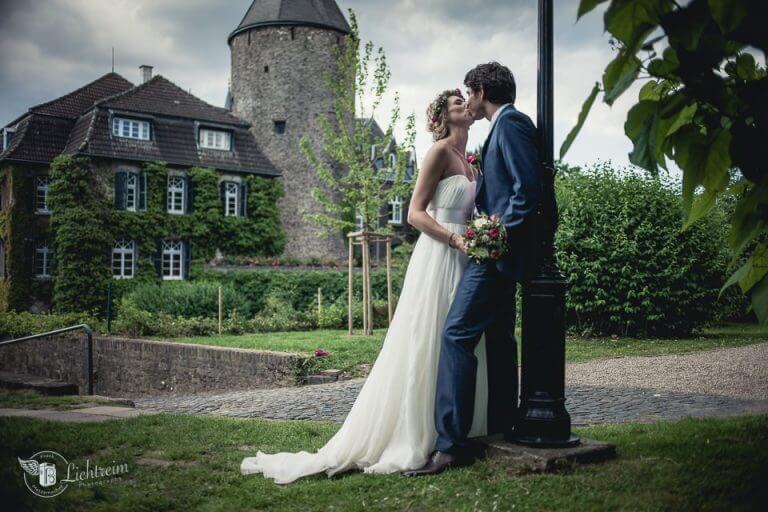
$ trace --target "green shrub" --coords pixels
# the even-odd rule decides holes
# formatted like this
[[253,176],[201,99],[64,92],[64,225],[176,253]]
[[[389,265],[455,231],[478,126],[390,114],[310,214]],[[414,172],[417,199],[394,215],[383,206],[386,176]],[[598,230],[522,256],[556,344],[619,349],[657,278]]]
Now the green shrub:
[[189,317],[218,318],[218,287],[222,286],[222,305],[224,313],[236,309],[239,316],[248,317],[252,316],[252,309],[251,302],[230,285],[207,281],[196,281],[169,281],[158,284],[152,282],[142,283],[125,295],[125,301],[133,305],[135,309],[146,311],[152,313],[164,313],[172,316]]
[[95,333],[105,332],[105,322],[98,319],[95,313],[84,313],[34,314],[26,311],[20,312],[9,311],[0,313],[0,339],[12,339],[50,331],[84,323],[88,324]]
[[[239,270],[226,272],[204,269],[196,269],[193,273],[193,279],[198,279],[218,282],[231,287],[239,292],[243,298],[251,303],[253,313],[259,312],[265,305],[265,298],[278,292],[298,311],[305,311],[317,306],[317,289],[322,288],[323,302],[329,304],[342,299],[346,305],[348,274],[343,270],[287,270],[267,269]],[[371,271],[371,287],[374,300],[386,300],[387,294],[386,272],[382,269]],[[393,299],[396,300],[400,293],[404,277],[404,270],[393,269],[392,277]],[[362,276],[360,272],[355,272],[353,278],[353,294],[356,300],[362,300]]]
[[717,208],[684,232],[680,231],[684,215],[681,199],[675,187],[667,187],[660,179],[641,174],[619,173],[605,163],[583,172],[571,173],[559,179],[557,187],[560,222],[556,237],[556,250],[560,266],[570,283],[566,303],[568,324],[580,334],[614,334],[634,336],[686,336],[715,317],[717,294],[725,279],[726,251],[725,237],[727,226],[722,208]]

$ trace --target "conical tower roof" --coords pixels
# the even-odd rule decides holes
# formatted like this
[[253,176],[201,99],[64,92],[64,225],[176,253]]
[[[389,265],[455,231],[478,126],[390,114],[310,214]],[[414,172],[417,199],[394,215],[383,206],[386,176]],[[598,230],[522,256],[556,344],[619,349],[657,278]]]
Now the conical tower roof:
[[342,12],[334,0],[254,0],[238,27],[229,35],[228,42],[237,34],[257,27],[286,25],[291,26],[310,26],[335,30],[345,34],[349,33],[350,28]]

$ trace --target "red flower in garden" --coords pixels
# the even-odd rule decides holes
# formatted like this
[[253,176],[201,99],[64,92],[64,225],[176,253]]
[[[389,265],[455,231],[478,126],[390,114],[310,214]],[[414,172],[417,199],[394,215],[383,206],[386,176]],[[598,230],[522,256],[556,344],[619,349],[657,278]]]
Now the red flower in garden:
[[322,356],[326,356],[330,353],[328,351],[318,348],[314,351],[315,356],[322,357]]

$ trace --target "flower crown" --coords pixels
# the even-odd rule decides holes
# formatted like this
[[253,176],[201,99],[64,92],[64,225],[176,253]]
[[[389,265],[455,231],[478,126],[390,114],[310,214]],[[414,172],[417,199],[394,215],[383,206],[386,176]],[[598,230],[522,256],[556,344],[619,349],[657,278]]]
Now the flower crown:
[[431,122],[436,123],[439,119],[439,117],[443,108],[446,106],[448,98],[451,95],[460,96],[463,100],[463,97],[459,88],[457,88],[449,93],[451,94],[444,94],[440,96],[438,101],[433,105],[431,113]]

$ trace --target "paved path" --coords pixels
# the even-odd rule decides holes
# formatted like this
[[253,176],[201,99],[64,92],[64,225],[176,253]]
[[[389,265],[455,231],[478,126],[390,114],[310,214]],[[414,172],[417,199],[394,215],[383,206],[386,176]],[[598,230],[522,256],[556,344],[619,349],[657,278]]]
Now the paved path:
[[[574,425],[621,422],[643,422],[692,416],[722,416],[751,413],[768,413],[768,342],[754,345],[686,354],[644,357],[623,357],[602,359],[567,365],[566,404]],[[366,378],[358,378],[338,382],[290,388],[230,392],[226,393],[139,398],[134,400],[137,408],[146,411],[286,419],[305,419],[343,422]]]

